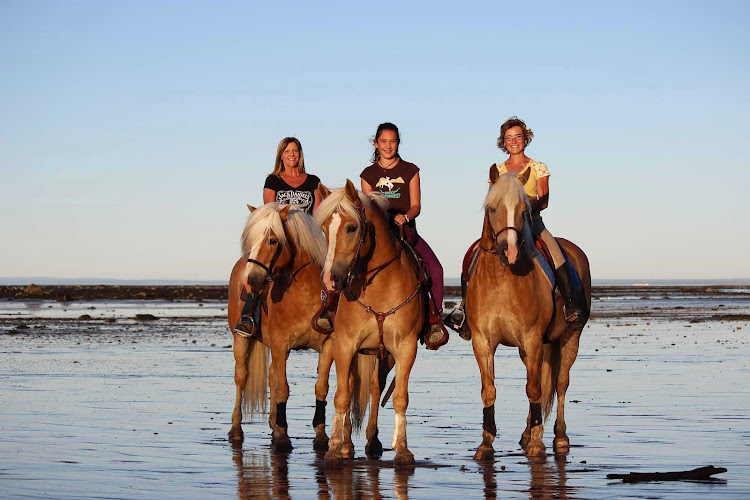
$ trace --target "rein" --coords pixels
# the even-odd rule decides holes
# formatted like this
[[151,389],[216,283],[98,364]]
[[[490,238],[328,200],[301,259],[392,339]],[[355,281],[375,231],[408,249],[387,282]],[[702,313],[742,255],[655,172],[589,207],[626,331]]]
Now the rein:
[[[359,262],[361,246],[370,230],[371,223],[366,217],[365,210],[360,200],[358,200],[358,210],[362,224],[362,229],[355,256],[348,269],[345,290],[349,295],[353,297],[355,302],[363,308],[365,312],[369,313],[374,315],[378,326],[379,344],[379,359],[384,360],[386,355],[384,340],[384,324],[385,318],[396,313],[400,309],[410,303],[418,293],[422,285],[421,280],[417,280],[417,285],[415,289],[403,302],[387,311],[380,312],[375,310],[370,306],[362,302],[353,292],[351,287],[353,279],[357,277],[365,277],[372,273],[371,277],[364,282],[362,289],[364,290],[374,279],[377,275],[400,257],[403,251],[403,241],[395,256],[384,263],[374,268],[355,275],[353,274],[353,270]],[[421,268],[418,276],[422,275]],[[420,267],[424,265],[420,262]]]

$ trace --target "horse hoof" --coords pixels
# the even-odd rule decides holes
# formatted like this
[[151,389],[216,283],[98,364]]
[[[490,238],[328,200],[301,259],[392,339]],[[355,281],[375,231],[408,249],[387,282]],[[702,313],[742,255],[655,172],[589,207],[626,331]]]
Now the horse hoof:
[[566,454],[569,452],[570,448],[569,440],[566,438],[559,439],[555,439],[553,443],[553,448],[556,454]]
[[394,466],[397,468],[406,468],[415,466],[415,461],[414,457],[412,453],[408,451],[405,451],[396,455],[394,459]]
[[293,447],[291,442],[287,435],[283,435],[285,436],[280,436],[272,440],[272,449],[276,452],[283,453],[287,453],[293,451]]
[[526,457],[542,457],[546,456],[546,449],[544,445],[529,445],[526,451]]
[[520,440],[519,441],[519,445],[525,450],[528,446],[530,442],[531,438],[530,434],[523,434]]
[[478,461],[488,461],[494,459],[494,449],[491,447],[484,447],[480,446],[476,452],[473,458]]
[[329,446],[328,447],[329,440],[327,436],[323,435],[324,436],[316,436],[313,440],[313,449],[316,451],[327,451]]
[[244,439],[244,434],[241,428],[240,427],[234,428],[234,427],[229,431],[228,436],[229,441],[241,443]]
[[367,457],[372,459],[376,459],[382,457],[383,453],[383,449],[382,444],[376,436],[372,441],[372,442],[366,445],[365,452]]
[[339,468],[343,466],[343,458],[340,454],[328,452],[324,458],[324,466],[331,468]]

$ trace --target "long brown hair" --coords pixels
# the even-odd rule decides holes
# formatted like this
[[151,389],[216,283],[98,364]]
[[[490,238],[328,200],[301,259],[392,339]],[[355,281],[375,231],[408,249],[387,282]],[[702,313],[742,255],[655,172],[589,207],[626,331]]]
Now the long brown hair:
[[[398,128],[395,124],[388,122],[384,122],[379,125],[377,129],[376,133],[372,141],[373,144],[377,143],[378,140],[383,131],[389,130],[395,132],[397,139],[397,143],[400,147],[400,134]],[[371,159],[373,164],[379,162],[380,155],[378,150],[375,146]],[[401,159],[400,155],[397,150],[396,157]]]
[[513,116],[506,120],[501,127],[500,135],[497,140],[497,144],[500,149],[506,153],[509,151],[505,147],[505,133],[511,128],[517,126],[521,128],[524,138],[524,149],[533,140],[534,135],[531,129],[527,127],[524,121],[515,116]]
[[305,173],[303,150],[300,141],[294,137],[286,137],[280,141],[277,150],[275,164],[271,175],[280,175],[285,169],[282,159],[282,155],[285,149],[292,143],[297,145],[299,152],[299,157],[298,170],[300,174]]

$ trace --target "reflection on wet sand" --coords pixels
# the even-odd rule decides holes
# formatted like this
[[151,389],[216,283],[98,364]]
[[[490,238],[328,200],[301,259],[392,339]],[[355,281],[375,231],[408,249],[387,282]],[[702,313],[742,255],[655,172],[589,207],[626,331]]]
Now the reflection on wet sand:
[[[556,455],[548,458],[538,458],[528,462],[529,477],[528,488],[523,484],[518,484],[518,491],[528,493],[528,498],[545,498],[568,499],[570,494],[574,496],[574,488],[567,486],[566,468],[567,460],[565,455]],[[497,461],[481,464],[482,475],[484,480],[484,498],[496,498],[498,494],[498,477],[502,477],[505,467],[500,465]],[[503,484],[500,493],[507,492],[507,484]]]
[[[370,498],[374,500],[385,498],[408,499],[409,480],[414,474],[415,468],[393,469],[393,462],[366,459],[358,460],[337,468],[328,468],[323,466],[323,457],[320,453],[315,460],[316,473],[315,479],[318,486],[317,497],[322,500],[331,500],[357,498]],[[238,498],[281,499],[293,498],[293,492],[289,482],[289,454],[274,452],[270,447],[253,450],[244,450],[240,446],[233,448],[233,460],[237,469],[238,489]],[[381,481],[381,470],[392,470],[394,475],[392,484]]]
[[237,468],[238,488],[238,498],[243,499],[249,498],[270,499],[289,499],[289,481],[288,454],[272,452],[270,448],[244,451],[239,446],[233,448],[233,460]]

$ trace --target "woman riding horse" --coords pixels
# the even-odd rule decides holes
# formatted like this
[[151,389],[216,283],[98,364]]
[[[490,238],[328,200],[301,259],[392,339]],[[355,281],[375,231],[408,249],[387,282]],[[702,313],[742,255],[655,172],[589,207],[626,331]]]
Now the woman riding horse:
[[399,154],[400,136],[398,128],[392,123],[387,122],[379,125],[373,142],[374,146],[371,165],[361,172],[361,188],[364,193],[371,193],[375,187],[389,200],[389,214],[396,228],[402,229],[407,242],[412,245],[424,261],[428,273],[430,277],[433,306],[429,317],[430,331],[424,340],[427,348],[434,350],[448,342],[449,336],[442,323],[443,285],[443,268],[434,252],[423,238],[417,234],[415,219],[421,214],[421,192],[419,168],[415,164],[404,161]]
[[[321,197],[318,188],[320,180],[317,176],[306,173],[304,162],[304,155],[300,141],[294,137],[286,137],[278,144],[275,162],[272,173],[267,176],[263,192],[263,200],[265,204],[274,202],[284,205],[290,205],[303,210],[308,214],[312,216],[320,203]],[[253,310],[254,296],[244,304],[241,317],[234,326],[234,330],[239,334],[258,335],[260,330],[260,311],[257,300]]]
[[565,319],[570,323],[582,314],[582,305],[576,292],[571,271],[556,240],[544,225],[540,212],[548,207],[549,197],[549,178],[550,174],[547,167],[544,163],[531,159],[525,155],[525,149],[534,137],[532,130],[527,127],[524,121],[514,116],[507,120],[501,127],[500,135],[497,140],[498,147],[510,156],[500,165],[493,164],[490,168],[490,176],[495,169],[499,175],[508,173],[514,175],[520,180],[529,199],[531,210],[532,234],[540,237],[548,249],[554,264],[556,281],[565,304]]

